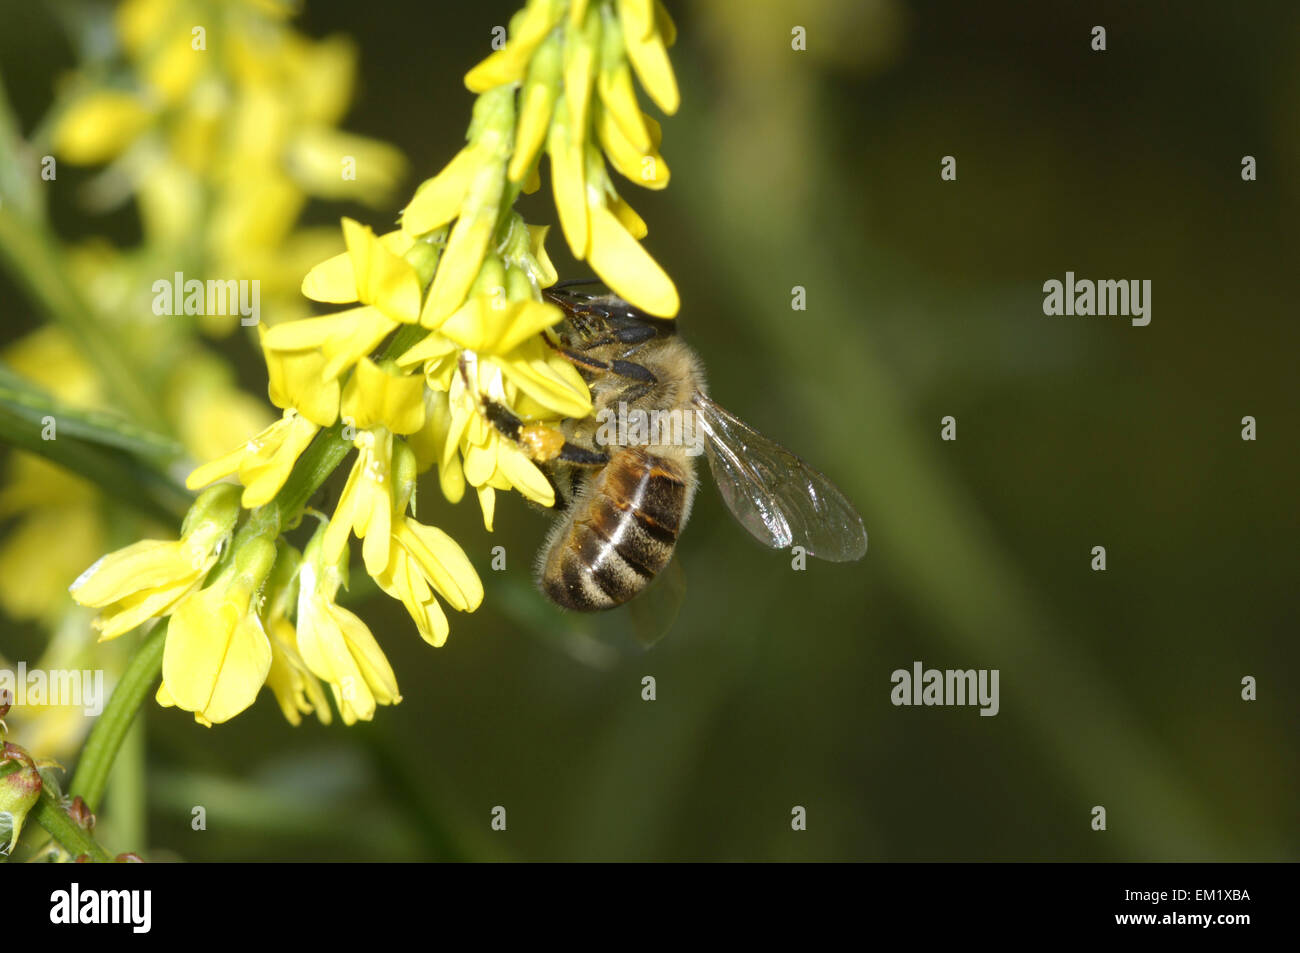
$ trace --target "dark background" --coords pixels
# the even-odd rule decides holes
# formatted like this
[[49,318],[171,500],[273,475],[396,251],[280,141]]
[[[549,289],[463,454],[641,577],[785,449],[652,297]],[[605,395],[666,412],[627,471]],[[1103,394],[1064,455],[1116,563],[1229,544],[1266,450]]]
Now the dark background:
[[[429,484],[420,514],[460,539],[484,576],[488,597],[478,614],[454,618],[446,647],[426,648],[399,605],[379,596],[359,608],[393,661],[405,701],[363,728],[287,727],[268,695],[233,723],[206,731],[178,712],[148,708],[151,850],[188,859],[1183,860],[1297,859],[1297,610],[1295,227],[1300,196],[1300,13],[1294,4],[1125,3],[669,2],[681,38],[672,52],[684,105],[663,127],[673,182],[662,194],[621,188],[651,226],[646,246],[680,287],[682,331],[708,364],[714,397],[830,475],[862,511],[872,542],[863,562],[792,571],[789,558],[754,545],[706,489],[678,552],[690,587],[672,633],[643,653],[617,618],[593,629],[557,613],[530,588],[529,567],[548,523],[515,497],[498,503],[497,533],[489,538],[470,499],[452,509]],[[516,3],[314,2],[299,22],[308,34],[351,33],[361,50],[361,83],[347,127],[397,143],[416,169],[403,196],[458,149],[473,101],[460,82]],[[37,117],[70,57],[48,15],[6,2],[0,64],[22,114]],[[930,667],[1000,669],[1001,713],[890,705],[890,672],[919,660]],[[1152,321],[1042,315],[1042,282],[1076,276],[1152,280]],[[88,223],[71,202],[55,212],[69,235],[90,229],[131,237],[130,218]],[[8,336],[32,323],[31,308],[5,280],[0,306]],[[520,203],[530,222],[555,222],[546,170],[542,191]],[[548,245],[563,277],[585,275],[554,231]],[[252,353],[233,347],[252,391],[265,383]],[[508,572],[489,571],[491,546],[508,550]],[[807,27],[807,52],[790,51],[791,25]],[[190,831],[191,806],[207,807],[208,831]],[[791,806],[807,807],[808,831],[790,831]],[[1241,181],[1242,155],[1258,159],[1258,182]],[[942,156],[956,156],[958,181],[939,180]],[[1108,831],[1090,830],[1092,806],[1107,807]],[[1259,679],[1258,701],[1240,700],[1244,675]],[[1092,25],[1107,27],[1107,51],[1090,50]],[[493,806],[507,807],[508,831],[489,829]],[[789,309],[793,285],[807,288],[807,311]],[[1258,419],[1258,441],[1241,440],[1242,416]],[[656,676],[658,700],[641,701],[642,676]],[[939,440],[944,415],[957,418],[958,440]],[[1107,547],[1107,571],[1089,569],[1094,545]],[[326,223],[341,209],[320,204],[309,218]]]

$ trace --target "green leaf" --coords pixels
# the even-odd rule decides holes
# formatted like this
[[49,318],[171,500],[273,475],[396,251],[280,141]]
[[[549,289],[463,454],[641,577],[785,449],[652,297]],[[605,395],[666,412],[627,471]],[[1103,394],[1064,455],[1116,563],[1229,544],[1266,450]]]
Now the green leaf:
[[0,363],[0,442],[42,456],[101,488],[105,492],[145,514],[172,523],[183,517],[192,502],[192,495],[166,472],[167,465],[183,459],[183,449],[172,440],[111,414],[73,408],[53,399]]

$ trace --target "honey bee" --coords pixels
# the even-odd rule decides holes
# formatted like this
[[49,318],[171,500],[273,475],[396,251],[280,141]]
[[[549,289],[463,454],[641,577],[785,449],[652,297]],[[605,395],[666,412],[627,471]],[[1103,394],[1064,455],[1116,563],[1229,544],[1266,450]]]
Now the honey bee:
[[[580,371],[592,394],[593,415],[563,423],[564,448],[539,465],[554,487],[559,517],[538,557],[538,583],[545,596],[563,608],[587,612],[616,608],[640,594],[668,565],[691,510],[697,486],[695,458],[703,451],[725,504],[740,523],[762,543],[777,550],[801,545],[809,555],[836,562],[857,560],[867,552],[867,535],[860,516],[831,481],[786,449],[757,432],[708,397],[701,359],[676,334],[676,322],[648,316],[613,294],[590,294],[567,282],[546,291],[544,296],[566,312],[553,345]],[[527,444],[524,426],[503,408],[488,407],[488,416],[503,432]]]

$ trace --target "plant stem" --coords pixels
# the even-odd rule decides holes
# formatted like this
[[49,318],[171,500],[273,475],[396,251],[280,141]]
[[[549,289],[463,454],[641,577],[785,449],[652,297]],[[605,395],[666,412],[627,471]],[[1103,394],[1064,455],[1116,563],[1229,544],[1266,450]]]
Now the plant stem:
[[167,624],[166,619],[154,628],[136,650],[102,714],[96,722],[83,748],[69,791],[73,795],[79,794],[92,812],[97,810],[116,756],[137,712],[161,671]]
[[330,475],[352,448],[352,443],[342,437],[343,424],[339,422],[320,432],[297,462],[289,478],[271,506],[278,510],[280,527],[291,526],[311,497]]
[[[147,516],[169,522],[182,518],[192,501],[192,496],[163,472],[155,461],[114,446],[113,441],[125,442],[128,438],[92,423],[89,416],[75,417],[55,402],[39,407],[28,394],[12,390],[0,378],[0,441],[47,459],[90,482],[106,493]],[[46,420],[59,430],[47,435]]]
[[147,809],[149,800],[145,777],[146,745],[146,718],[140,717],[131,724],[115,760],[109,777],[107,826],[114,842],[129,850],[141,850],[145,847],[148,835]]
[[43,790],[37,804],[32,812],[32,818],[75,858],[84,855],[96,862],[110,862],[114,859],[86,831],[80,828],[55,797],[47,790]]

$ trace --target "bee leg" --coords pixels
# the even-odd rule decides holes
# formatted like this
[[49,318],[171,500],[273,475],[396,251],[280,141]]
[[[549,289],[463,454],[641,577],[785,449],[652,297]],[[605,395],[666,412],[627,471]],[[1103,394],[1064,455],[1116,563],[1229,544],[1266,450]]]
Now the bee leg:
[[[658,378],[645,366],[629,361],[618,359],[608,362],[599,360],[579,351],[550,344],[563,357],[579,368],[598,373],[605,373],[651,384],[658,383]],[[595,343],[599,344],[613,343],[615,339],[611,338]],[[550,343],[548,339],[543,334],[543,339]]]
[[611,369],[609,364],[571,349],[556,347],[561,356],[579,368],[599,373],[607,372]]
[[611,372],[621,377],[646,384],[658,384],[658,379],[654,373],[644,366],[636,363],[622,360],[616,360],[611,363]]
[[557,458],[575,464],[589,466],[603,466],[609,462],[609,454],[602,451],[595,451],[586,449],[566,440]]
[[[575,464],[589,466],[602,466],[610,461],[608,454],[587,449],[570,442],[557,431],[525,425],[515,414],[503,405],[489,398],[482,398],[482,404],[485,417],[498,431],[515,443],[534,461],[558,459]],[[538,429],[545,430],[544,434],[538,433]]]

